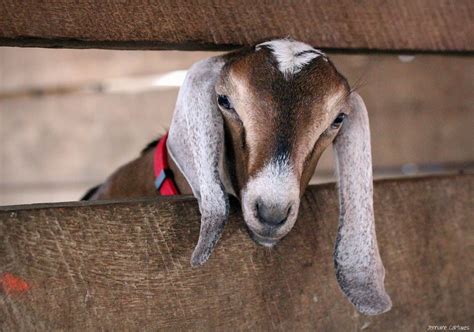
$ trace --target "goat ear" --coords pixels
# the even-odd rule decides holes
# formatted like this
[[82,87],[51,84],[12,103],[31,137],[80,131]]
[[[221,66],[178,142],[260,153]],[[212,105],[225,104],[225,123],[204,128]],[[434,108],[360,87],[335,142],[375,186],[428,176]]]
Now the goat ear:
[[375,315],[391,310],[391,301],[384,287],[384,279],[385,273],[378,248],[375,231],[373,205],[373,191],[372,168],[369,124],[367,111],[361,96],[353,92],[349,98],[349,107],[353,109],[348,116],[334,142],[337,172],[339,185],[340,216],[338,233],[335,246],[334,259],[337,280],[342,290],[359,312],[368,315]]
[[199,239],[191,258],[191,266],[198,266],[204,263],[209,257],[222,232],[228,217],[228,196],[224,189],[220,176],[224,150],[224,136],[223,119],[218,108],[216,100],[215,86],[224,62],[221,57],[214,57],[196,63],[191,67],[179,92],[173,120],[170,128],[168,148],[169,154],[174,160],[188,181],[199,204],[201,215],[201,223]]

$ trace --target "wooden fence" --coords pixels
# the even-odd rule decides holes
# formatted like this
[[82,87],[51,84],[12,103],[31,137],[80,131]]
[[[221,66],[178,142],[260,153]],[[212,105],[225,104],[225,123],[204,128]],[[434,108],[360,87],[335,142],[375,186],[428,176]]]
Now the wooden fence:
[[299,219],[294,229],[275,249],[269,250],[255,244],[248,237],[240,215],[235,208],[221,240],[209,262],[199,269],[192,269],[188,262],[198,235],[199,217],[197,202],[190,197],[117,202],[52,204],[0,208],[0,270],[3,280],[3,293],[0,297],[0,330],[99,330],[154,330],[159,329],[182,330],[297,330],[340,331],[426,330],[429,325],[446,324],[472,325],[474,321],[472,306],[474,298],[472,279],[474,272],[474,175],[378,181],[375,185],[375,209],[376,225],[381,253],[387,272],[386,287],[394,303],[391,312],[375,317],[367,317],[358,314],[341,293],[336,282],[332,260],[332,251],[338,223],[337,193],[333,184],[311,187],[304,196]]
[[397,51],[427,51],[472,52],[474,48],[474,2],[470,0],[363,0],[359,1],[345,0],[330,1],[316,0],[296,1],[286,0],[277,2],[269,1],[239,0],[226,1],[214,0],[203,1],[171,0],[153,2],[143,0],[115,2],[91,1],[65,1],[8,0],[0,2],[0,45],[56,47],[100,48],[171,49],[221,49],[252,44],[269,38],[290,36],[321,48],[341,49]]

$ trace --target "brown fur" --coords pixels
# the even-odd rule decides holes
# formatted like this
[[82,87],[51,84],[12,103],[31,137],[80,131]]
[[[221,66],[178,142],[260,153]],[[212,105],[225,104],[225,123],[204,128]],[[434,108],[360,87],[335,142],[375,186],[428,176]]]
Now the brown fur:
[[[155,148],[151,148],[144,151],[141,156],[119,168],[108,178],[104,184],[99,187],[94,195],[90,199],[94,200],[117,199],[128,198],[151,197],[158,196],[159,194],[154,185],[155,175],[154,177],[153,160]],[[171,158],[168,158],[169,166],[172,172],[174,181],[178,189],[181,194],[192,194],[191,189],[181,172],[180,172]]]
[[[239,51],[229,56],[227,65],[223,69],[220,80],[216,88],[217,93],[229,96],[233,102],[237,115],[222,109],[225,125],[227,152],[233,183],[238,192],[247,183],[248,179],[256,174],[278,153],[288,153],[301,184],[301,194],[311,178],[321,154],[337,134],[337,130],[331,130],[330,125],[342,108],[349,93],[349,87],[344,77],[339,74],[331,62],[322,57],[317,58],[288,80],[284,78],[268,49],[258,52]],[[339,103],[328,109],[329,98],[339,99]],[[308,82],[319,82],[316,84],[308,84]]]

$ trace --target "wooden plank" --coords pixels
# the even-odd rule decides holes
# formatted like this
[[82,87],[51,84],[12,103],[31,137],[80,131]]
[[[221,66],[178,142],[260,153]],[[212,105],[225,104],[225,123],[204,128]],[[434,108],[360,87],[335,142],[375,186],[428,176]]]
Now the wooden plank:
[[20,278],[27,284],[18,282],[15,287],[7,288],[5,280],[0,295],[0,330],[118,330],[286,330],[349,331],[363,329],[370,331],[424,331],[431,325],[447,325],[474,326],[472,307],[474,296],[471,280],[474,272],[474,234],[472,221],[474,217],[474,176],[460,176],[381,181],[375,184],[375,209],[378,239],[386,270],[386,287],[393,300],[393,309],[385,315],[370,317],[358,315],[342,294],[336,284],[332,262],[332,253],[338,218],[337,199],[334,185],[311,187],[304,196],[299,219],[293,231],[272,251],[256,245],[249,239],[235,206],[222,238],[211,259],[202,268],[192,269],[188,260],[198,236],[199,216],[196,201],[190,198],[169,198],[136,201],[57,204],[0,208],[0,275],[3,279]]
[[[47,96],[40,98],[24,98],[0,101],[1,114],[0,133],[0,158],[3,162],[0,172],[0,178],[7,182],[26,183],[35,181],[46,182],[101,181],[118,167],[139,156],[141,150],[150,142],[165,133],[171,121],[172,113],[176,100],[177,90],[173,90],[126,94],[74,94],[63,96]],[[23,128],[20,130],[11,130],[11,128]]]
[[37,91],[50,87],[71,86],[76,86],[96,83],[106,79],[129,77],[139,77],[147,75],[155,75],[176,70],[186,70],[193,64],[201,59],[216,55],[216,52],[199,52],[165,51],[159,52],[145,51],[92,50],[25,48],[2,47],[0,51],[0,97],[6,92],[33,89]]
[[290,36],[322,48],[412,51],[442,51],[461,52],[474,51],[474,3],[470,0],[364,0],[360,1],[344,0],[333,1],[311,0],[297,2],[286,0],[277,3],[269,1],[237,0],[223,2],[218,0],[198,1],[172,0],[153,2],[142,0],[130,2],[76,1],[25,1],[7,0],[0,3],[0,44],[10,46],[68,47],[77,48],[171,49],[221,49],[252,44],[269,38]]

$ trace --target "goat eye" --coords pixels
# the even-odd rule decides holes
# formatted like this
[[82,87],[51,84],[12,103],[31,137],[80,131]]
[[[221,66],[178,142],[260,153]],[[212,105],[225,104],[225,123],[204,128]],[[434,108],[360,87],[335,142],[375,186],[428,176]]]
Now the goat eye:
[[338,129],[342,124],[346,116],[346,114],[344,113],[339,113],[338,115],[331,125],[331,128],[336,129]]
[[228,97],[229,96],[223,95],[218,95],[218,99],[217,101],[219,105],[223,108],[228,110],[232,110],[233,108],[233,107]]

